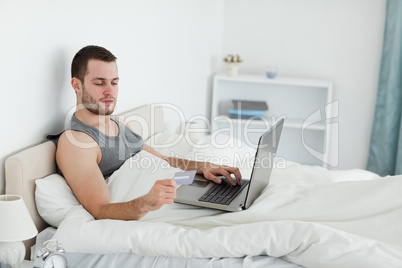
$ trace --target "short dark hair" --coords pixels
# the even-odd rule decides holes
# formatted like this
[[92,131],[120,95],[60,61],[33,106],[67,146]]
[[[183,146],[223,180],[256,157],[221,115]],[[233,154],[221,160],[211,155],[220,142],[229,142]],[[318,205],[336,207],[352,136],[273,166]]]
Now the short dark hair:
[[87,70],[88,61],[91,59],[95,59],[107,62],[111,62],[117,59],[110,51],[102,47],[98,46],[91,45],[83,48],[77,52],[73,59],[71,67],[71,78],[76,77],[82,82],[84,82],[84,78],[86,74]]

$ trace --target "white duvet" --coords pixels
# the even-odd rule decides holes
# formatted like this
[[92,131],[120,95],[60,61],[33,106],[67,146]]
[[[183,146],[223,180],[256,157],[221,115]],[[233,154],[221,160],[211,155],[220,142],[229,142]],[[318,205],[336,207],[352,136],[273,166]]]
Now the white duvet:
[[[80,205],[75,206],[63,220],[54,237],[61,241],[67,252],[105,253],[132,252],[141,255],[161,255],[177,257],[232,257],[266,255],[281,257],[289,261],[308,267],[402,267],[402,176],[381,178],[369,172],[361,170],[339,171],[329,171],[323,168],[287,163],[286,167],[276,168],[273,172],[270,184],[249,210],[233,213],[229,213],[178,204],[166,205],[158,211],[149,213],[141,221],[96,220]],[[147,193],[156,179],[171,178],[177,170],[147,153],[142,151],[128,161],[108,179],[112,202],[123,202]],[[227,156],[233,161],[234,152],[247,153],[248,149],[218,149],[205,148],[182,153],[193,160],[198,152],[210,157]],[[245,177],[250,174],[250,165],[244,162],[245,167],[240,169]]]

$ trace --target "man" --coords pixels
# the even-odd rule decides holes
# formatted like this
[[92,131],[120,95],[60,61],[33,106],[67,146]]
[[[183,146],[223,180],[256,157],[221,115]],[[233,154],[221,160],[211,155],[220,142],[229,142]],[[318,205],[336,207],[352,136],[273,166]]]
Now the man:
[[72,74],[71,84],[76,93],[77,107],[69,128],[59,137],[56,154],[57,165],[80,203],[97,219],[107,219],[138,220],[150,211],[156,210],[165,204],[171,204],[176,196],[176,184],[173,179],[157,180],[148,194],[128,202],[120,203],[110,203],[110,196],[105,178],[110,175],[122,165],[124,161],[141,150],[144,150],[168,162],[171,166],[187,170],[197,170],[197,173],[202,174],[208,179],[218,183],[222,182],[218,176],[223,174],[233,185],[235,181],[229,176],[233,173],[239,184],[241,176],[238,168],[224,166],[220,166],[205,162],[199,162],[164,156],[142,142],[142,138],[130,130],[125,122],[117,117],[112,116],[117,100],[119,79],[115,56],[109,51],[101,47],[95,46],[87,46],[80,50],[74,57],[71,70]]

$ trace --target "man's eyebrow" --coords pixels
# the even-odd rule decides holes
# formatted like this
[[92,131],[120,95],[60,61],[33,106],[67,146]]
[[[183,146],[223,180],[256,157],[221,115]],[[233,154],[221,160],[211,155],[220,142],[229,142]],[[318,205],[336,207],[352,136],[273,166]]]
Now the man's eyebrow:
[[[90,81],[100,80],[101,81],[106,81],[109,79],[98,77],[94,78]],[[119,80],[119,77],[114,77],[116,78],[111,79],[111,81],[118,80]]]

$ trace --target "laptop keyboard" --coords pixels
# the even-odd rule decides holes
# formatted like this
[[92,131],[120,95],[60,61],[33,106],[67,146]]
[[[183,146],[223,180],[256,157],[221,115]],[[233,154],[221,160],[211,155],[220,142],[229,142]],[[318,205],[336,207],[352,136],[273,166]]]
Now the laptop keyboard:
[[229,205],[243,189],[244,188],[248,185],[249,181],[247,180],[241,180],[241,185],[235,184],[237,185],[233,186],[225,179],[222,179],[222,183],[213,185],[209,190],[198,199],[199,201],[220,204]]

